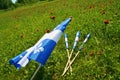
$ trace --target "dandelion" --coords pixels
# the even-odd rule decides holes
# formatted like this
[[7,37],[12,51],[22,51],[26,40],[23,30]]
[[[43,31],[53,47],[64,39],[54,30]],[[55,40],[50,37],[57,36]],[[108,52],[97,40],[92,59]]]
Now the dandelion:
[[91,56],[95,55],[94,54],[94,51],[93,51],[88,54]]
[[54,16],[50,16],[50,19],[55,20],[56,17]]
[[36,29],[37,32],[39,32],[39,29]]
[[24,34],[23,33],[19,36],[22,38],[24,38]]
[[102,11],[101,12],[102,15],[106,13],[105,12],[104,10]]
[[44,32],[49,33],[50,33],[50,30],[48,29]]
[[94,8],[94,5],[92,5],[87,8],[90,9]]
[[109,20],[104,20],[104,24],[109,24]]

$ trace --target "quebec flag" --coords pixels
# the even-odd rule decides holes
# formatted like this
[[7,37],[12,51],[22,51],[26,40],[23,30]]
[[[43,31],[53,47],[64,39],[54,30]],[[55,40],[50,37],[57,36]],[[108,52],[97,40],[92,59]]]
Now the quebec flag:
[[64,21],[55,28],[50,33],[46,33],[35,45],[23,52],[17,56],[13,58],[9,61],[9,63],[14,65],[17,69],[21,69],[19,68],[24,67],[29,63],[30,60],[34,60],[38,62],[43,66],[44,66],[47,60],[51,54],[51,53],[55,47],[62,34],[66,28],[68,24],[71,20],[71,18],[68,18],[68,19]]

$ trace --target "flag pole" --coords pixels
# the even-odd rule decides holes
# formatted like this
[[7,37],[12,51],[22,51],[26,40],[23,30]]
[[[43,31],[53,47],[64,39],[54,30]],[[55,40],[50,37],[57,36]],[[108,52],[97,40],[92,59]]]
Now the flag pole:
[[82,49],[84,44],[85,44],[90,37],[90,33],[89,33],[83,42],[79,49],[79,50],[75,56],[71,61],[68,66],[64,71],[62,75],[63,77],[64,75],[72,64]]
[[[71,58],[74,51],[79,40],[80,34],[79,30],[76,34],[76,35],[73,47],[71,52],[69,56],[68,55],[68,60],[63,72],[65,71],[68,66],[70,62],[70,58]],[[72,74],[72,69],[70,69],[71,71]],[[63,74],[62,75],[63,77]]]
[[64,76],[67,71],[72,64],[79,53],[80,52],[79,50],[73,59],[72,59],[66,68],[63,72],[62,76]]
[[40,63],[38,67],[30,79],[31,80],[33,80],[36,75],[41,67],[41,65]]

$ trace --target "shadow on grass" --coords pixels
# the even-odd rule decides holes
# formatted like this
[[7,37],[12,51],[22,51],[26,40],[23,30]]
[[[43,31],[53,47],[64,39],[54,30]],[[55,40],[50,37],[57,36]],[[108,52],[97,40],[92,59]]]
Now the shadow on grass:
[[44,75],[44,67],[41,67],[36,75],[33,80],[44,80],[44,77],[43,79]]
[[41,67],[36,75],[33,79],[34,80],[52,80],[52,75],[54,74],[50,73],[52,74],[47,74],[45,71],[44,67]]

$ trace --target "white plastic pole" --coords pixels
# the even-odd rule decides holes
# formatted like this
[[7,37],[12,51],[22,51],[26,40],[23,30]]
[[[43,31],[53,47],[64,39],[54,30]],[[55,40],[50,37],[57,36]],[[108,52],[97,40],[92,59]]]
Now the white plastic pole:
[[38,67],[32,76],[30,80],[33,80],[34,78],[38,72],[41,66],[40,63]]

